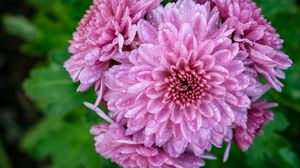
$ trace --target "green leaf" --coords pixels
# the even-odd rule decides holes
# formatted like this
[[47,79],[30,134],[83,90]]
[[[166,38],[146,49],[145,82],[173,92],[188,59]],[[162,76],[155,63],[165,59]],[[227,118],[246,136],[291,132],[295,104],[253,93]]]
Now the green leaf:
[[262,13],[268,17],[272,16],[274,14],[279,13],[277,12],[287,11],[292,7],[293,7],[295,1],[293,0],[253,0],[257,3],[258,7],[262,8]]
[[284,168],[298,168],[299,166],[298,159],[294,157],[289,159],[285,156],[283,157],[281,153],[284,152],[291,156],[296,155],[290,148],[289,143],[284,137],[277,133],[278,131],[282,131],[286,129],[288,125],[288,122],[283,114],[277,113],[276,112],[274,120],[267,125],[264,130],[264,135],[256,137],[254,143],[251,147],[246,153],[249,165],[254,168],[268,167],[271,164],[273,164],[273,167]]
[[56,168],[64,168],[66,167],[71,168],[88,167],[86,168],[103,167],[116,167],[116,165],[104,160],[103,158],[96,153],[92,136],[89,132],[90,124],[86,124],[85,122],[71,122],[73,123],[66,122],[56,117],[49,117],[39,122],[23,139],[22,145],[24,149],[31,152],[33,156],[39,159],[50,157],[52,161],[51,167]]
[[4,30],[9,33],[17,36],[25,40],[31,40],[37,37],[38,32],[37,31],[36,27],[29,21],[24,17],[22,16],[4,15],[6,16],[3,16],[2,21]]
[[69,41],[72,37],[72,32],[74,32],[79,21],[82,17],[90,4],[92,4],[92,0],[88,0],[84,1],[80,0],[46,0],[42,1],[38,0],[28,0],[37,10],[37,12],[33,19],[33,23],[37,26],[39,31],[39,35],[36,39],[29,41],[22,46],[23,52],[29,55],[44,55],[53,50],[66,50],[69,45]]
[[205,168],[239,168],[237,167],[247,168],[247,164],[243,161],[247,159],[246,158],[245,154],[234,144],[231,145],[230,153],[229,158],[224,164],[223,160],[224,154],[225,153],[226,145],[224,144],[222,149],[221,149],[214,147],[211,152],[211,153],[217,157],[217,160],[205,160],[206,164],[205,163]]
[[28,151],[31,151],[32,155],[37,158],[42,158],[46,156],[46,155],[43,151],[41,146],[39,146],[39,142],[42,140],[47,140],[47,138],[49,138],[53,132],[55,132],[62,129],[63,125],[63,122],[61,117],[56,117],[47,117],[41,120],[28,132],[26,134],[23,138],[21,144],[22,148]]
[[50,59],[50,62],[57,63],[55,64],[63,65],[64,62],[71,57],[70,53],[66,50],[68,49],[55,49],[57,50],[53,50],[49,51],[49,54],[48,55]]
[[[287,109],[292,112],[296,112],[300,113],[300,87],[299,83],[300,79],[300,52],[299,48],[300,40],[300,31],[299,27],[300,23],[300,10],[299,6],[294,6],[288,11],[281,12],[277,14],[272,17],[273,24],[276,28],[278,32],[285,41],[283,48],[284,52],[288,54],[293,61],[293,66],[286,71],[286,79],[282,80],[285,86],[283,89],[282,93],[272,92],[272,98],[283,106]],[[284,25],[283,22],[281,22],[284,21]]]
[[83,95],[88,95],[86,94],[77,94],[76,91],[77,86],[73,84],[73,83],[70,77],[61,65],[55,64],[54,63],[44,67],[39,67],[32,70],[29,80],[28,78],[24,83],[24,88],[28,96],[38,103],[36,104],[48,115],[63,115],[78,107],[83,106],[84,99]]
[[300,166],[297,154],[292,151],[290,150],[292,149],[286,148],[281,148],[279,151],[280,156],[290,165],[293,165],[294,168],[299,168],[299,164]]

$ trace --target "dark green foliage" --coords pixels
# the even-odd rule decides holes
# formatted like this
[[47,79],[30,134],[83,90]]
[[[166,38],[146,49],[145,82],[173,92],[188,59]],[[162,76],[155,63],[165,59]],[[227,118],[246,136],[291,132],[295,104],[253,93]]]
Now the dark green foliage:
[[283,168],[299,168],[299,163],[298,158],[294,157],[297,155],[291,150],[291,147],[286,139],[278,134],[277,135],[277,131],[283,131],[288,127],[288,122],[282,114],[276,113],[273,121],[266,126],[264,130],[264,136],[259,136],[261,137],[256,138],[255,143],[246,153],[248,160],[249,166],[257,168],[264,167],[268,167],[271,163],[274,167]]
[[[21,37],[25,42],[22,47],[23,52],[29,55],[42,57],[41,56],[47,55],[49,60],[38,66],[31,71],[30,78],[25,81],[23,85],[25,91],[30,98],[36,102],[37,107],[41,109],[44,113],[44,118],[34,125],[31,130],[22,139],[21,147],[35,158],[40,160],[50,158],[51,163],[50,167],[57,168],[70,168],[85,167],[92,168],[99,167],[103,168],[118,167],[109,161],[103,159],[95,152],[93,136],[88,132],[91,126],[101,122],[101,119],[94,113],[84,107],[83,102],[86,100],[92,101],[96,96],[92,90],[86,93],[76,93],[77,85],[73,83],[68,74],[63,67],[63,62],[70,56],[67,51],[68,43],[78,23],[91,1],[71,0],[32,0],[28,2],[38,10],[34,18],[30,21],[21,16],[17,16],[5,15],[2,19],[5,30],[10,33]],[[5,167],[9,166],[8,160],[1,156],[1,163]]]
[[7,157],[6,152],[2,144],[1,138],[0,140],[0,167],[7,168],[11,168],[11,164],[9,159]]

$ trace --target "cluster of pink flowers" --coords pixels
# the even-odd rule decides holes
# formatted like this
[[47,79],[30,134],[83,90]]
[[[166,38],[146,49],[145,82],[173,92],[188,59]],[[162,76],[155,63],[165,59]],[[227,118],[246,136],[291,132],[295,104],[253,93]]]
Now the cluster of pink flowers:
[[[284,72],[292,63],[288,56],[280,51],[283,42],[270,23],[266,21],[252,0],[182,0],[162,6],[160,0],[95,0],[83,18],[73,36],[69,50],[73,57],[65,62],[65,67],[70,74],[74,82],[80,81],[79,91],[84,91],[94,85],[98,97],[95,104],[85,103],[87,107],[93,110],[108,122],[92,127],[91,132],[95,137],[97,152],[126,168],[147,167],[173,167],[196,168],[204,165],[204,159],[216,159],[210,152],[213,147],[221,147],[226,143],[227,149],[224,155],[224,161],[228,158],[231,143],[236,142],[243,152],[248,149],[257,134],[262,133],[262,127],[273,118],[273,114],[267,110],[277,104],[258,99],[270,88],[280,91],[283,85],[277,78],[284,78]],[[108,115],[98,108],[99,103],[103,103],[110,111]],[[265,80],[265,85],[258,80],[261,75]]]

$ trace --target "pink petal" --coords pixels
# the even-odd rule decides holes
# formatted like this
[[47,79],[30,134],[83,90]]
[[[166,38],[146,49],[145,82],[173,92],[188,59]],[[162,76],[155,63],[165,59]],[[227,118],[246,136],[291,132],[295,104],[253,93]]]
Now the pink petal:
[[141,20],[138,25],[138,33],[140,40],[144,43],[148,43],[155,42],[155,40],[157,36],[157,31],[149,22]]
[[157,99],[150,99],[147,105],[147,110],[151,113],[156,113],[154,114],[161,112],[162,110],[165,106],[162,102],[161,100]]
[[176,105],[173,110],[170,118],[173,122],[178,124],[178,123],[182,122],[184,114],[183,110],[180,109],[179,106]]
[[149,82],[141,82],[133,85],[128,88],[128,93],[138,93],[145,89],[150,85],[153,83],[151,82],[147,81]]

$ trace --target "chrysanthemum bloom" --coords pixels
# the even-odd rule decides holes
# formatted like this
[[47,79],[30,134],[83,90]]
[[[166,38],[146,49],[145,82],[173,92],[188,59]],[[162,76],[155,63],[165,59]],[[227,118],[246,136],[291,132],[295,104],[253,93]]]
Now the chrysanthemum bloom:
[[138,26],[138,34],[142,44],[130,54],[128,64],[114,65],[106,74],[106,84],[109,89],[105,96],[108,107],[118,122],[127,124],[126,135],[136,134],[144,138],[144,143],[147,147],[155,144],[162,147],[173,157],[177,157],[187,150],[191,150],[197,155],[201,156],[205,150],[209,150],[212,144],[218,147],[225,141],[231,142],[232,136],[232,127],[236,125],[245,125],[247,120],[247,109],[251,104],[248,95],[258,92],[254,89],[249,91],[250,83],[255,82],[244,67],[243,59],[247,56],[245,52],[239,52],[238,44],[232,43],[231,38],[232,30],[221,24],[217,8],[211,9],[210,4],[200,5],[191,0],[185,0],[175,3],[169,3],[165,8],[161,7],[155,9],[149,17],[150,23],[146,21],[141,21]]
[[268,109],[277,106],[277,104],[275,103],[268,103],[265,101],[258,101],[254,103],[253,103],[250,110],[248,112],[248,116],[247,123],[245,128],[241,127],[236,127],[234,130],[234,139],[237,143],[240,149],[244,151],[246,151],[250,146],[253,142],[257,134],[262,134],[262,130],[263,126],[271,120],[273,119],[273,113],[268,111]]
[[69,51],[73,56],[65,63],[65,67],[72,77],[74,82],[80,81],[80,85],[77,91],[84,91],[97,82],[96,90],[100,90],[101,77],[103,76],[103,72],[108,69],[110,59],[118,60],[118,54],[124,50],[131,50],[131,45],[133,47],[137,29],[136,23],[150,10],[159,5],[160,1],[158,0],[94,0],[94,2],[81,21],[76,31],[73,35],[73,39],[70,46]]
[[96,151],[107,159],[111,159],[113,161],[117,163],[125,168],[184,168],[197,168],[204,165],[204,161],[199,157],[194,156],[196,155],[185,153],[177,158],[172,158],[165,152],[160,148],[155,146],[147,147],[142,143],[137,143],[135,139],[139,137],[125,136],[125,129],[119,125],[114,123],[110,125],[102,123],[96,126],[92,127],[91,132],[95,137],[95,141]]
[[246,51],[249,55],[249,61],[250,61],[248,66],[254,68],[257,72],[261,74],[272,87],[278,91],[281,91],[281,87],[284,85],[276,78],[285,78],[285,73],[281,70],[287,69],[293,62],[282,52],[280,50],[282,47],[283,40],[279,38],[279,36],[269,22],[261,15],[261,11],[252,0],[213,0],[216,4],[221,14],[223,20],[230,28],[234,28],[234,40],[240,44],[240,48]]

